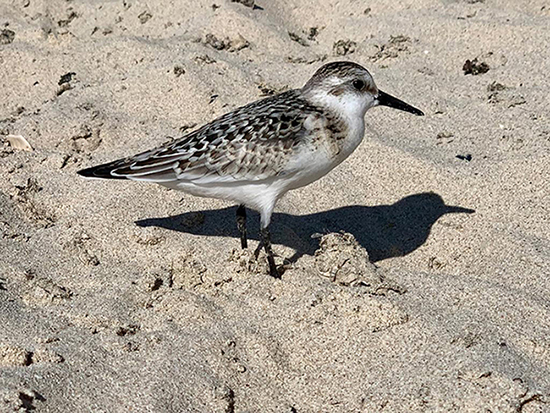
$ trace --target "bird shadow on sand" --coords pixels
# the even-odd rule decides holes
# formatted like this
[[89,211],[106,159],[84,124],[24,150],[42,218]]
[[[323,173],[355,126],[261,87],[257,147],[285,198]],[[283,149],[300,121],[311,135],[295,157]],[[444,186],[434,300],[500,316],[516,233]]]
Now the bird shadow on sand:
[[[360,245],[366,249],[372,262],[380,261],[388,258],[407,255],[425,243],[435,222],[443,215],[451,213],[475,213],[472,209],[446,205],[440,195],[433,193],[421,193],[408,196],[391,205],[366,206],[354,205],[306,215],[293,215],[285,213],[273,213],[271,229],[273,243],[286,245],[297,252],[287,260],[294,262],[305,254],[312,255],[319,246],[319,238],[315,235],[343,231],[353,234]],[[228,207],[223,209],[189,212],[174,216],[139,220],[135,223],[141,227],[158,227],[196,235],[227,237],[235,237],[235,247],[240,247],[239,234],[236,225],[236,207]],[[247,225],[248,239],[259,240],[259,215],[248,209]]]

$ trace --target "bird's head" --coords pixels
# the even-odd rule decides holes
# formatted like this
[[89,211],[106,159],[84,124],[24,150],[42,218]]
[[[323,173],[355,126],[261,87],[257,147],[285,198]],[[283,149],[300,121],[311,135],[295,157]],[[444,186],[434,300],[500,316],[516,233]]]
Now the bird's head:
[[351,116],[364,116],[367,110],[375,106],[386,106],[409,112],[420,116],[425,115],[422,111],[378,89],[370,73],[361,65],[351,62],[342,61],[329,63],[319,68],[302,89],[303,93],[313,102],[322,106],[327,106],[341,113],[345,113]]

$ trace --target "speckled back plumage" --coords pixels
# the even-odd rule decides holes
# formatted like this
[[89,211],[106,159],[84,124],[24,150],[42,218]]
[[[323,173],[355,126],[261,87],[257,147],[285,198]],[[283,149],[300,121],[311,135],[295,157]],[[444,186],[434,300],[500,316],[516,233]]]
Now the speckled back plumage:
[[280,174],[283,170],[289,154],[299,146],[304,136],[304,121],[311,113],[322,117],[322,111],[304,100],[299,90],[291,90],[275,96],[251,103],[225,115],[179,139],[165,144],[155,149],[133,156],[95,167],[93,176],[164,182],[179,180],[207,180],[209,176],[219,181],[225,177],[230,180],[261,180]]

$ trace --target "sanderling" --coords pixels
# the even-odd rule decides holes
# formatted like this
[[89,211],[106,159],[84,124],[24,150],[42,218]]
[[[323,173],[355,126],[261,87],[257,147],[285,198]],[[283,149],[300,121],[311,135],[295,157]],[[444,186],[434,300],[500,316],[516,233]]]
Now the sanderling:
[[122,179],[152,182],[194,195],[229,200],[237,203],[237,225],[240,232],[242,249],[247,247],[246,224],[246,207],[256,210],[261,214],[260,242],[257,252],[263,244],[269,264],[270,274],[280,278],[280,272],[274,261],[269,230],[271,216],[276,203],[287,191],[305,186],[324,176],[349,156],[363,139],[365,129],[364,118],[366,111],[375,106],[384,105],[419,115],[423,112],[379,90],[369,72],[360,65],[352,62],[332,62],[321,67],[301,89],[292,90],[248,104],[229,113],[174,141],[168,142],[157,148],[137,155],[79,171],[80,175],[93,178]]

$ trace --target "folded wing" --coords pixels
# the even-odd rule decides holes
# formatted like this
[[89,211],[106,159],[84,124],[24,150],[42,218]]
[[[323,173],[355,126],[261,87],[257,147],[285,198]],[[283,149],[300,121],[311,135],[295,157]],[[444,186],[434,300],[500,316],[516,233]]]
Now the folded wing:
[[255,102],[227,114],[180,139],[167,143],[155,149],[127,158],[79,171],[80,175],[97,178],[126,179],[155,182],[187,181],[202,184],[224,181],[248,181],[263,180],[283,173],[287,160],[301,143],[304,132],[304,121],[311,113],[318,113],[317,108],[311,106],[305,101],[299,98],[297,91],[290,91],[276,96]]

